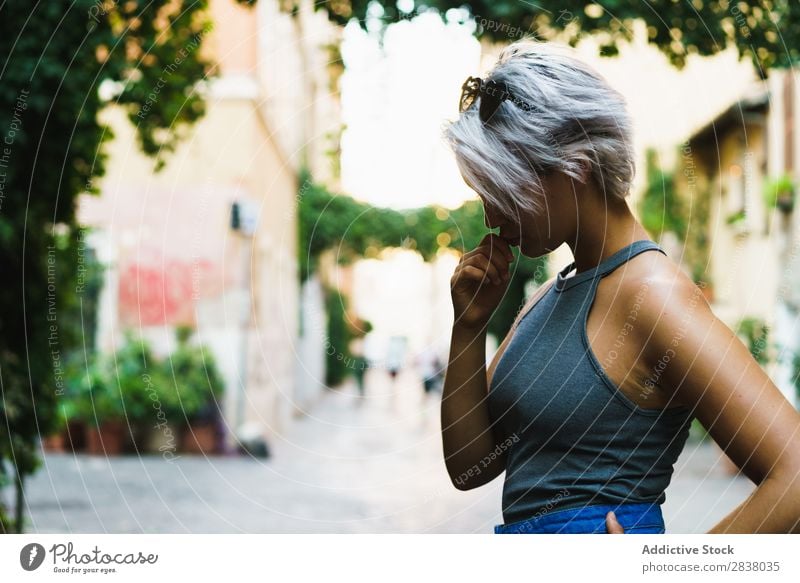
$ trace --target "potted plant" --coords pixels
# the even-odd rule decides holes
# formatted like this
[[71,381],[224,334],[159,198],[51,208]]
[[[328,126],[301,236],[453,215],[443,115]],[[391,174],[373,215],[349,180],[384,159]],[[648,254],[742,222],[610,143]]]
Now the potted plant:
[[[60,423],[57,427],[56,431],[48,435],[42,436],[42,447],[44,451],[56,453],[61,453],[65,452],[67,448],[66,445],[67,442],[65,432],[64,434],[65,429]],[[60,422],[60,415],[59,417],[59,424]]]
[[69,450],[79,451],[85,446],[85,422],[80,412],[80,406],[77,396],[73,394],[67,389],[57,406],[55,428],[53,433],[43,437],[42,444],[45,451],[62,453]]
[[88,357],[82,352],[75,351],[65,358],[64,391],[57,404],[56,419],[57,435],[50,436],[44,441],[46,446],[52,451],[84,451],[87,447],[89,423],[94,414],[92,396],[89,392],[92,384],[104,382],[100,370],[100,356],[93,353]]
[[63,383],[57,392],[58,398],[54,408],[55,413],[51,427],[40,434],[42,449],[47,452],[61,453],[66,451],[68,441],[66,433],[68,429],[67,425],[70,415],[65,415],[65,409],[72,409],[74,402],[72,386],[77,376],[78,369],[73,364],[73,358],[67,355],[62,361],[64,366]]
[[90,363],[82,380],[80,396],[76,405],[76,409],[86,422],[86,441],[87,453],[95,455],[117,455],[123,452],[126,425],[122,420],[122,411],[121,400],[115,392],[116,389],[105,358],[101,355],[96,355]]
[[788,213],[793,210],[795,197],[795,186],[794,181],[789,174],[784,174],[766,182],[764,189],[764,199],[768,209],[777,208],[784,213]]
[[177,348],[164,363],[164,375],[167,379],[164,399],[170,418],[182,421],[180,428],[182,452],[193,453],[213,454],[221,451],[221,436],[219,432],[219,406],[218,401],[224,390],[224,383],[211,353],[201,345],[194,345],[189,341],[193,331],[187,327],[176,328]]
[[131,452],[139,453],[149,451],[153,433],[158,430],[164,416],[162,403],[166,382],[163,376],[161,362],[155,355],[149,343],[142,339],[136,339],[128,332],[124,345],[114,355],[113,378],[115,389],[121,400],[121,417],[127,421],[131,438],[126,444],[126,449]]
[[124,344],[111,356],[96,356],[93,363],[89,368],[83,393],[83,409],[88,422],[87,440],[89,453],[119,453],[134,451],[138,452],[144,442],[148,427],[156,424],[156,413],[152,404],[158,401],[161,383],[153,379],[160,371],[159,363],[146,341],[134,338],[131,333],[126,333]]

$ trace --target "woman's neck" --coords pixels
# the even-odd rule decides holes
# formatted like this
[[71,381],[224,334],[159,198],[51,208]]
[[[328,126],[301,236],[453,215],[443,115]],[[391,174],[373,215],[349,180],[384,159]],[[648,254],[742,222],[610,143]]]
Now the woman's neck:
[[632,214],[625,200],[616,200],[609,204],[602,201],[600,196],[586,196],[581,198],[585,202],[578,207],[578,221],[574,237],[567,241],[572,251],[577,272],[581,272],[593,268],[612,254],[638,240],[650,239],[649,235]]

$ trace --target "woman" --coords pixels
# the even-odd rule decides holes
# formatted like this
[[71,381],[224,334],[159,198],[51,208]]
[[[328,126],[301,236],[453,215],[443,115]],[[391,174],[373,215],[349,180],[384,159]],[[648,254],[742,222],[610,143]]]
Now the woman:
[[[441,408],[443,445],[447,470],[457,489],[474,489],[506,471],[502,503],[504,524],[495,526],[496,533],[553,532],[664,533],[661,509],[674,464],[686,440],[692,419],[696,416],[726,453],[757,486],[752,495],[710,531],[714,533],[799,532],[800,524],[800,415],[778,390],[733,332],[715,317],[697,285],[648,236],[626,204],[634,173],[630,118],[623,98],[566,48],[523,41],[506,48],[486,80],[471,78],[463,86],[460,117],[445,130],[465,182],[482,198],[487,227],[501,232],[487,235],[476,249],[464,254],[450,281],[455,320]],[[538,257],[564,244],[570,245],[575,261],[562,269],[521,311],[487,370],[485,350],[486,324],[506,291],[514,245],[526,256]]]

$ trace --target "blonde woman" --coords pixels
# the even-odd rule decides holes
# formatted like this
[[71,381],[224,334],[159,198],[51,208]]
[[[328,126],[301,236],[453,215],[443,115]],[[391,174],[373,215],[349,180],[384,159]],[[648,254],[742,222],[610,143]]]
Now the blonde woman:
[[[507,47],[486,79],[469,78],[463,86],[460,117],[446,128],[446,137],[455,154],[462,176],[483,202],[487,227],[500,233],[487,235],[477,248],[464,254],[450,281],[455,320],[441,406],[442,434],[446,467],[455,487],[464,490],[479,487],[505,472],[502,506],[504,523],[495,526],[495,533],[665,533],[661,504],[693,419],[697,418],[726,453],[757,486],[750,497],[709,531],[715,533],[787,533],[800,531],[800,417],[732,331],[714,316],[700,289],[648,235],[625,203],[635,174],[630,121],[624,100],[603,78],[564,47],[522,41]],[[487,322],[506,291],[513,246],[529,258],[544,255],[565,243],[573,250],[574,262],[564,266],[522,310],[487,370],[485,348]]]

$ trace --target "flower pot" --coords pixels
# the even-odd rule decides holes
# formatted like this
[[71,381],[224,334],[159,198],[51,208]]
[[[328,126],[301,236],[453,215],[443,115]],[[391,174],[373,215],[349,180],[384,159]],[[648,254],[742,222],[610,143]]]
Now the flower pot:
[[66,451],[66,438],[63,432],[59,432],[45,437],[42,440],[43,451],[55,453],[62,453]]
[[211,455],[218,453],[218,448],[217,429],[215,423],[196,423],[185,428],[182,434],[181,449],[184,453]]
[[[146,422],[141,421],[131,424],[131,438],[124,446],[124,453],[140,454],[149,453],[157,453],[160,446],[159,439],[159,435],[163,435],[165,429],[159,429],[159,426],[152,420]],[[175,439],[173,439],[173,452],[176,447]]]
[[152,453],[162,454],[167,451],[174,452],[178,449],[179,443],[179,435],[177,429],[172,425],[168,423],[165,423],[152,426],[146,433],[144,445],[147,452]]
[[776,199],[776,206],[780,211],[784,213],[788,213],[793,210],[794,202],[794,194],[790,191],[786,191],[779,193]]
[[64,431],[65,443],[66,449],[77,452],[86,450],[88,435],[87,437],[88,427],[83,421],[69,421]]
[[125,442],[126,427],[124,423],[120,421],[108,421],[103,423],[100,427],[89,427],[87,431],[87,453],[94,455],[118,455],[122,453]]

